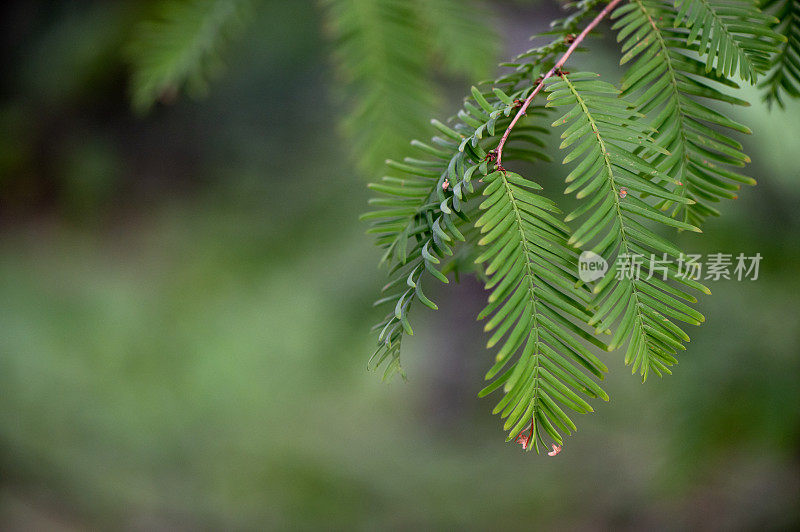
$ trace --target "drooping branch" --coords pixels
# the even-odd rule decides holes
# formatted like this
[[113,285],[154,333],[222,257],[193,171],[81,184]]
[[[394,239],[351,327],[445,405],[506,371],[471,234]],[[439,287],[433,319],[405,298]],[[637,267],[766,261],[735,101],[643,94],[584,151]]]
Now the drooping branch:
[[498,169],[502,169],[502,161],[503,149],[512,130],[518,121],[525,113],[530,104],[536,95],[543,88],[545,80],[550,77],[565,64],[568,59],[590,32],[619,4],[621,0],[612,0],[584,29],[575,39],[567,50],[542,79],[523,103],[519,110],[505,131],[498,145],[496,163]]

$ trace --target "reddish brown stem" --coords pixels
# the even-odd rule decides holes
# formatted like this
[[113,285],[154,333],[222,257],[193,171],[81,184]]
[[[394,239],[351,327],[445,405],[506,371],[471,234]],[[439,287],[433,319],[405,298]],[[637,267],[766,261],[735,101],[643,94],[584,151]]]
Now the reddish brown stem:
[[525,113],[536,94],[543,88],[545,80],[550,77],[565,64],[566,61],[585,38],[599,23],[604,18],[608,15],[621,0],[612,0],[584,29],[574,40],[568,49],[559,59],[553,67],[542,79],[526,99],[504,133],[497,148],[496,167],[502,170],[502,157],[503,149],[512,130],[518,121]]

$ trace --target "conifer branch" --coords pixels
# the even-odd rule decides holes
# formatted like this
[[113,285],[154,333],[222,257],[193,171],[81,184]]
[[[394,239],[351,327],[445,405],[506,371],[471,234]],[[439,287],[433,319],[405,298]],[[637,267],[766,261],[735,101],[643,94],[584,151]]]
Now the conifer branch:
[[[559,454],[565,436],[577,430],[572,415],[592,412],[591,399],[609,399],[593,379],[602,379],[607,366],[589,348],[608,351],[625,346],[624,362],[643,377],[669,374],[689,339],[683,325],[700,325],[705,319],[694,307],[697,293],[711,294],[709,289],[680,268],[685,254],[657,229],[701,231],[698,226],[704,217],[718,213],[708,204],[735,197],[737,186],[755,181],[730,169],[750,162],[739,143],[728,136],[729,131],[750,132],[703,101],[708,100],[743,106],[747,102],[718,87],[739,88],[733,75],[752,81],[769,66],[769,55],[781,39],[771,28],[773,20],[745,0],[648,0],[582,0],[571,5],[577,12],[553,24],[556,40],[532,49],[501,65],[515,69],[491,83],[474,87],[460,112],[448,124],[433,120],[437,133],[429,143],[413,142],[427,159],[410,158],[388,165],[399,173],[370,186],[382,196],[370,201],[381,208],[365,215],[390,267],[390,280],[380,301],[391,309],[381,323],[373,366],[386,364],[385,376],[399,369],[400,340],[412,332],[407,313],[415,300],[436,309],[420,288],[431,276],[447,283],[448,259],[460,245],[475,253],[490,298],[477,319],[486,319],[487,349],[497,349],[481,398],[498,390],[503,394],[493,412],[502,416],[507,436],[529,450],[551,449],[549,457]],[[540,150],[549,131],[535,119],[559,107],[565,110],[550,126],[563,128],[561,149],[570,148],[562,163],[576,163],[565,179],[581,205],[561,220],[557,203],[543,196],[536,181],[503,169],[504,160],[549,160]],[[612,18],[622,45],[620,64],[632,62],[620,86],[597,79],[595,72],[567,73],[560,69],[604,18]],[[582,248],[603,258],[611,267],[593,282],[578,274]],[[638,276],[637,257],[657,265],[660,275]],[[535,96],[546,90],[547,106],[535,105]],[[475,193],[484,195],[475,213]],[[475,215],[474,231],[466,225]]]

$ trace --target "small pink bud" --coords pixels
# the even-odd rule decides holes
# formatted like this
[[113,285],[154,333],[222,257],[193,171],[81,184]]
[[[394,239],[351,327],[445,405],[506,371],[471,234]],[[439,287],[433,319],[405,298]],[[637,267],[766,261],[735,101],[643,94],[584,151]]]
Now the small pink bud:
[[449,182],[446,178],[442,184],[442,188],[443,190],[447,190],[449,186]]
[[677,185],[681,186],[683,185],[682,181],[678,181],[677,184]]
[[552,444],[552,451],[548,452],[548,456],[552,457],[557,455],[561,452],[562,448],[560,445]]
[[526,434],[519,434],[516,439],[515,441],[521,445],[522,445],[523,450],[527,450],[528,445],[530,441],[528,435]]
[[628,193],[626,188],[625,187],[621,187],[619,191],[619,196],[620,198],[624,198],[626,197]]

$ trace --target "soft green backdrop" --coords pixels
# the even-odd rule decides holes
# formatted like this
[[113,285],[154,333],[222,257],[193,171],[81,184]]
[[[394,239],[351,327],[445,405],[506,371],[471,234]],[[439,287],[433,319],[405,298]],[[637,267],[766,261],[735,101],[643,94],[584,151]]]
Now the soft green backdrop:
[[[4,7],[0,115],[0,528],[238,529],[432,527],[499,528],[786,528],[800,524],[800,277],[800,105],[772,113],[758,104],[738,114],[756,133],[745,141],[759,185],[723,207],[725,217],[710,222],[703,237],[682,236],[684,247],[694,252],[761,253],[764,257],[758,282],[712,282],[713,295],[700,302],[708,323],[696,331],[673,376],[643,385],[624,368],[619,353],[604,355],[611,371],[606,388],[613,399],[584,418],[558,458],[537,457],[507,443],[490,401],[475,398],[491,356],[473,319],[482,305],[481,287],[471,280],[437,293],[440,312],[417,309],[415,335],[403,354],[409,381],[384,384],[364,367],[375,341],[368,329],[378,316],[371,306],[383,274],[374,266],[379,255],[357,219],[368,195],[334,124],[340,111],[331,91],[332,69],[313,2],[272,2],[229,54],[226,74],[203,102],[182,101],[137,120],[126,101],[126,74],[117,49],[139,2],[10,2]],[[509,48],[521,49],[512,36],[533,33],[552,14],[503,2],[498,24],[508,24]],[[561,168],[556,163],[539,170],[548,193],[561,195]],[[442,116],[456,108],[467,82],[456,79]],[[613,47],[595,44],[608,73],[614,70]],[[576,62],[597,68],[597,55]]]

